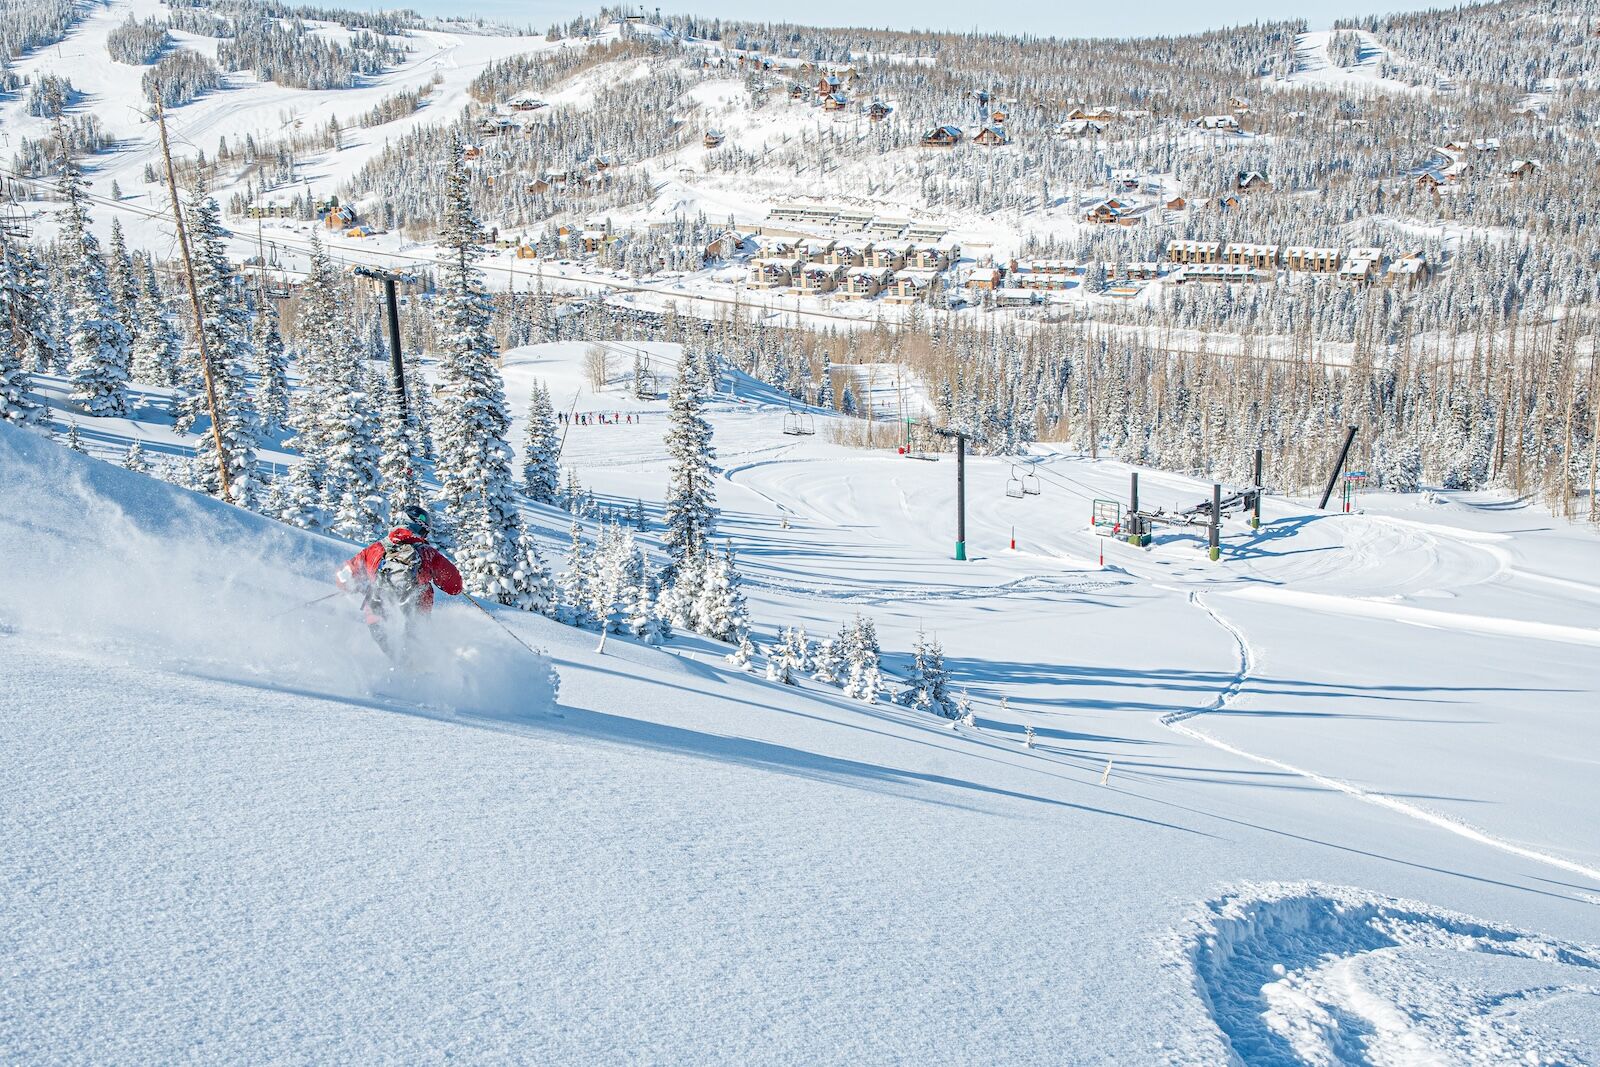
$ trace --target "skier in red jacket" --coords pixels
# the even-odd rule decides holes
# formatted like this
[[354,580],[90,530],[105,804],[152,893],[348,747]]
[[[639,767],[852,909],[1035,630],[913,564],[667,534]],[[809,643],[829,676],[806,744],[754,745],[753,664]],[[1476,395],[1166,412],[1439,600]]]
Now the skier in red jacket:
[[374,638],[388,656],[395,659],[403,652],[411,619],[417,612],[426,615],[432,610],[435,585],[449,595],[459,595],[464,585],[456,567],[427,541],[430,528],[428,515],[421,507],[411,506],[405,509],[406,524],[393,529],[387,537],[370,545],[348,561],[334,576],[341,590],[362,592],[365,619]]

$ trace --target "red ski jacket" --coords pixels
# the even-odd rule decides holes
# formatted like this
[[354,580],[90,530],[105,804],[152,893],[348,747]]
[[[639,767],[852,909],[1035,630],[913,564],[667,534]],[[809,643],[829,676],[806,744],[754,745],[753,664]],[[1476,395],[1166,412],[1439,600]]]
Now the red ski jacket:
[[[463,587],[462,579],[457,569],[444,555],[427,543],[425,539],[404,527],[398,527],[391,531],[388,540],[397,543],[409,542],[418,545],[422,560],[417,576],[421,589],[417,604],[419,611],[430,612],[434,601],[433,588],[435,584],[448,595],[460,595]],[[336,582],[342,590],[363,589],[374,580],[384,555],[385,543],[380,539],[350,559],[336,574]]]

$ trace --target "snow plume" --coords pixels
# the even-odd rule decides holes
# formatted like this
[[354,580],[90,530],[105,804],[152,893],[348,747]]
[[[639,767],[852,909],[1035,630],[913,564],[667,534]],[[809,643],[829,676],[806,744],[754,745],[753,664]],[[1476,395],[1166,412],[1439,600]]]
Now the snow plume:
[[298,607],[333,590],[332,573],[354,550],[347,543],[316,537],[116,466],[80,457],[25,431],[0,427],[0,539],[7,547],[6,581],[0,584],[0,628],[59,635],[65,645],[183,673],[351,700],[407,703],[501,721],[542,713],[554,703],[556,678],[548,661],[529,653],[469,605],[444,598],[431,618],[420,622],[416,654],[404,673],[391,673],[388,662],[366,632],[357,597],[341,595],[321,603]]

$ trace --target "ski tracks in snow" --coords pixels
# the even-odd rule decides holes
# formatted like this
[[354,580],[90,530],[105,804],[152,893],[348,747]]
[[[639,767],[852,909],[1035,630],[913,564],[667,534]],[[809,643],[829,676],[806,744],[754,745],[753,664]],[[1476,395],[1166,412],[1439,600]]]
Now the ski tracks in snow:
[[1189,920],[1175,951],[1191,970],[1197,994],[1226,1041],[1234,1063],[1285,1064],[1586,1063],[1578,1031],[1600,993],[1600,952],[1414,902],[1331,885],[1270,883],[1246,886],[1204,904]]
[[1239,697],[1254,668],[1256,655],[1242,631],[1215,611],[1199,592],[1189,592],[1190,601],[1233,637],[1238,650],[1239,666],[1235,675],[1210,704],[1202,708],[1169,713],[1161,718],[1161,723],[1174,731],[1211,747],[1280,771],[1301,777],[1369,804],[1382,807],[1480,844],[1599,882],[1600,870],[1496,837],[1468,824],[1386,794],[1373,792],[1349,782],[1242,749],[1197,729],[1188,721],[1205,714],[1225,710]]

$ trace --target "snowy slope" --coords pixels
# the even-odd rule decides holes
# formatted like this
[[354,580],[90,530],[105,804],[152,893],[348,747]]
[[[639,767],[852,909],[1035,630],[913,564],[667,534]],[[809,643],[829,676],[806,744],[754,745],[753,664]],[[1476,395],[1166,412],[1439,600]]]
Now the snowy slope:
[[1370,31],[1350,29],[1336,32],[1355,34],[1361,41],[1359,60],[1351,66],[1341,66],[1332,59],[1328,50],[1329,40],[1335,31],[1328,30],[1312,31],[1298,35],[1296,42],[1296,69],[1286,80],[1264,79],[1264,84],[1269,86],[1286,83],[1338,89],[1358,94],[1387,93],[1427,94],[1433,91],[1429,87],[1412,85],[1396,79],[1382,77],[1381,62],[1388,53],[1385,47]]
[[[957,681],[977,699],[978,727],[961,729],[893,705],[862,706],[819,684],[791,690],[732,670],[713,644],[688,636],[656,651],[509,612],[496,616],[547,656],[535,659],[471,607],[444,603],[434,619],[439,656],[419,683],[392,683],[345,600],[300,610],[351,546],[298,533],[0,427],[0,533],[11,557],[0,597],[0,1058],[844,1062],[1413,1062],[1428,1048],[1445,1062],[1582,1061],[1600,1042],[1600,852],[1592,829],[1593,633],[1600,632],[1593,535],[1485,500],[1361,501],[1366,514],[1317,518],[1300,502],[1272,499],[1259,535],[1229,523],[1224,561],[1207,563],[1193,533],[1166,533],[1145,553],[1088,532],[1089,500],[1124,494],[1128,467],[1043,452],[1040,497],[1007,498],[1010,460],[969,461],[969,563],[951,561],[954,466],[831,445],[827,413],[810,439],[782,434],[788,403],[733,377],[709,406],[719,452],[721,531],[737,545],[762,643],[796,620],[819,636],[860,610],[876,620],[893,669],[922,627],[942,638]],[[636,412],[638,423],[570,428],[563,457],[605,499],[661,506],[663,403],[587,386],[581,344],[507,352],[508,393],[519,405],[542,378],[563,410]],[[1192,479],[1144,471],[1145,498],[1171,506],[1203,495]],[[106,451],[137,426],[84,418],[83,433]],[[677,348],[646,345],[666,387]]]

